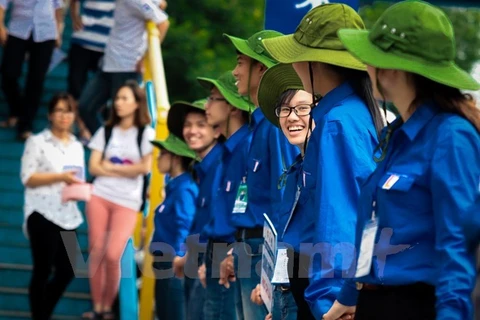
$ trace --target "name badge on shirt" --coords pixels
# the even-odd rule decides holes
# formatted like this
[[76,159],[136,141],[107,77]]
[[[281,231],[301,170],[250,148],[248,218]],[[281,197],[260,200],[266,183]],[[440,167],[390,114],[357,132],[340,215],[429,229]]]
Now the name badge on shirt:
[[83,169],[81,166],[71,165],[66,165],[64,166],[63,167],[63,172],[70,171],[75,171],[75,174],[76,178],[82,181],[85,181]]
[[398,175],[392,174],[385,182],[382,187],[382,189],[386,190],[390,190],[393,185],[398,181],[400,177]]
[[361,240],[360,249],[356,271],[355,276],[356,278],[365,276],[370,273],[373,257],[374,248],[375,242],[375,238],[377,233],[378,227],[378,218],[374,218],[368,221],[363,231]]
[[160,213],[162,213],[164,211],[165,207],[166,206],[162,204],[159,208],[158,211]]
[[235,201],[234,206],[232,213],[235,214],[241,213],[245,213],[246,211],[248,201],[247,186],[244,178],[244,181],[239,185]]

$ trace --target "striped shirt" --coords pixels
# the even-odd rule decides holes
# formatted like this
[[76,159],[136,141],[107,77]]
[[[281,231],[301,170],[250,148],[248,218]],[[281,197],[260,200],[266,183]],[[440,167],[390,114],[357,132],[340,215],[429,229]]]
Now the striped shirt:
[[8,27],[9,33],[10,35],[27,41],[33,34],[33,40],[36,42],[42,42],[56,39],[58,35],[55,13],[56,9],[63,8],[63,0],[0,0],[0,7],[6,10],[9,3],[12,4],[11,16]]
[[[81,19],[84,26],[83,30],[75,31],[72,35],[71,42],[88,49],[100,52],[104,51],[110,31],[114,24],[114,18],[115,0],[88,0],[82,1],[81,14]],[[81,1],[79,0],[71,0],[74,1]]]
[[143,56],[147,47],[146,36],[146,21],[150,20],[157,24],[167,20],[168,18],[167,14],[159,8],[160,0],[117,0],[114,18],[115,22],[110,34],[105,51],[103,72],[135,72],[136,68],[136,64]]

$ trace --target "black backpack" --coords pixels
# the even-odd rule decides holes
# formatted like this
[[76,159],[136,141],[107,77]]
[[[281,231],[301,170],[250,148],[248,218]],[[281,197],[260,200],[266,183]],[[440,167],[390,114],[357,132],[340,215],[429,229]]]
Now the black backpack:
[[[148,187],[149,181],[149,176],[148,174],[143,176],[143,184],[141,198],[142,199],[142,203],[139,211],[143,211],[145,207],[146,203],[146,195]],[[113,127],[111,126],[105,126],[104,128],[105,146],[102,155],[102,160],[105,156],[105,150],[108,144],[112,134]],[[141,127],[139,128],[138,129],[137,140],[137,144],[140,155],[141,159],[142,157],[142,153],[141,146],[142,142],[143,134],[145,130],[145,127]]]

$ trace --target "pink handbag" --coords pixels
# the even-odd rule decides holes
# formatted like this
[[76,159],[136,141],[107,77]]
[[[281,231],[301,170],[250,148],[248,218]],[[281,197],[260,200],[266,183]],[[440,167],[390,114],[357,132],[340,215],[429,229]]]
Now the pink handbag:
[[62,203],[65,203],[69,201],[86,201],[86,202],[90,200],[93,188],[93,185],[88,183],[73,183],[75,184],[68,185],[63,188],[62,193]]

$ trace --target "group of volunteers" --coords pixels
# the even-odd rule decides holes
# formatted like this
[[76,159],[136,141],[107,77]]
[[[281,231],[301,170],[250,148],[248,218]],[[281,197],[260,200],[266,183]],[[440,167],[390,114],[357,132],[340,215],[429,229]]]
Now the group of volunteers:
[[[150,249],[155,256],[157,319],[361,319],[471,319],[473,314],[471,298],[476,272],[474,254],[480,235],[478,212],[480,205],[480,113],[471,97],[459,90],[479,90],[480,84],[454,64],[456,53],[453,28],[442,10],[423,1],[404,1],[389,7],[368,32],[356,11],[344,4],[326,4],[313,8],[301,21],[294,34],[286,35],[267,30],[258,32],[247,39],[226,35],[236,53],[237,63],[234,70],[219,74],[218,78],[196,78],[208,95],[206,100],[173,103],[168,115],[169,138],[153,142],[160,150],[158,169],[169,177],[164,200],[155,211],[155,230]],[[289,271],[284,283],[275,283],[271,314],[263,304],[260,279],[265,213],[277,231],[278,245],[287,248],[286,262]],[[393,103],[400,113],[396,120],[385,125],[386,103]]]
[[[237,62],[233,71],[219,72],[216,78],[198,77],[204,99],[173,102],[167,117],[168,138],[154,141],[144,92],[134,83],[125,83],[117,92],[109,122],[95,133],[89,145],[92,150],[89,167],[95,178],[93,195],[87,206],[93,311],[83,316],[93,319],[113,319],[112,305],[118,289],[120,256],[135,226],[136,213],[141,205],[143,178],[150,170],[153,146],[159,148],[158,170],[166,176],[165,200],[155,208],[155,228],[149,248],[154,257],[156,315],[159,320],[260,320],[265,319],[384,320],[473,319],[472,294],[476,278],[475,252],[480,236],[480,112],[471,96],[460,90],[480,90],[480,84],[455,64],[455,35],[450,21],[442,10],[423,1],[404,1],[390,6],[368,32],[358,13],[345,4],[324,4],[309,11],[291,36],[265,29],[245,39],[226,35]],[[31,239],[34,267],[30,290],[35,319],[47,319],[73,275],[60,233],[77,228],[83,219],[74,203],[60,204],[62,185],[76,183],[84,170],[82,146],[68,133],[74,121],[75,106],[68,97],[58,96],[49,107],[50,129],[28,140],[22,162],[22,180],[26,186],[26,227]],[[286,249],[287,255],[277,255],[275,270],[288,270],[275,284],[268,307],[261,276],[265,221],[271,221],[277,233],[277,249]],[[386,103],[393,103],[400,115],[392,122],[385,121]],[[52,280],[48,280],[52,265],[56,267]]]

